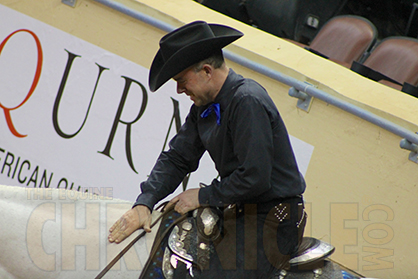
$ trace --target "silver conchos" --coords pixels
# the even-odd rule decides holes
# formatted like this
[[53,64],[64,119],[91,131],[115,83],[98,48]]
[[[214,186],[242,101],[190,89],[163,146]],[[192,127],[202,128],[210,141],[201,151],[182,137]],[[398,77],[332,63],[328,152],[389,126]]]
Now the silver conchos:
[[211,209],[207,208],[205,208],[202,212],[200,216],[201,219],[204,226],[203,233],[207,236],[211,235],[213,232],[213,230],[216,225],[219,218],[216,214],[213,213]]

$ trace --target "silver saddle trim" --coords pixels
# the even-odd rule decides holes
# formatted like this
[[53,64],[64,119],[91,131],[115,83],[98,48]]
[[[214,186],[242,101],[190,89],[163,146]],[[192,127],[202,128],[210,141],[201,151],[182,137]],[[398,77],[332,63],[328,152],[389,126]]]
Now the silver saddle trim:
[[194,277],[193,272],[193,256],[189,254],[187,250],[184,249],[186,237],[192,228],[192,225],[187,219],[181,223],[181,234],[179,225],[176,225],[172,230],[168,238],[168,247],[165,249],[163,258],[162,267],[163,274],[166,279],[172,279],[174,274],[174,269],[176,269],[179,262],[184,263],[191,276]]
[[219,230],[216,226],[220,217],[209,208],[198,208],[193,213],[193,217],[189,217],[183,221],[174,226],[168,237],[168,246],[164,252],[162,267],[164,277],[170,279],[173,277],[174,271],[177,267],[178,262],[184,263],[191,276],[194,277],[193,270],[195,268],[204,269],[209,264],[210,254],[212,250],[210,242],[211,239],[216,239],[219,234]]
[[208,208],[205,208],[202,212],[200,216],[201,219],[204,226],[204,228],[203,230],[206,236],[208,236],[212,234],[213,230],[216,225],[218,220],[219,220],[219,217],[215,214]]
[[177,267],[178,262],[181,262],[185,264],[187,269],[192,277],[194,277],[192,266],[192,263],[185,260],[174,254],[173,255],[169,249],[165,249],[163,260],[163,269],[162,267],[164,277],[167,279],[172,279],[174,275],[174,271]]
[[333,253],[335,249],[335,247],[334,246],[330,244],[320,240],[312,238],[304,237],[304,239],[311,241],[313,241],[313,245],[300,253],[300,254],[296,256],[289,260],[289,262],[292,266],[296,265],[307,264],[327,257]]
[[[184,249],[184,245],[183,241],[188,231],[183,229],[183,231],[181,235],[179,233],[179,227],[175,226],[170,234],[168,241],[168,245],[171,250],[180,257],[190,262],[193,262],[193,257]],[[191,225],[187,220],[185,224],[189,224]],[[183,228],[185,227],[183,224]]]

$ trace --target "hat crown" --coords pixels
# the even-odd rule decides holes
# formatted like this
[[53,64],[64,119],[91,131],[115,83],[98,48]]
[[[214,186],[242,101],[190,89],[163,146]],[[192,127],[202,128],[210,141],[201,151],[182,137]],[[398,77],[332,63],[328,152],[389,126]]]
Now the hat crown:
[[160,41],[160,50],[163,58],[165,62],[178,51],[187,46],[193,43],[201,41],[207,39],[214,38],[215,36],[211,28],[206,22],[202,21],[197,21],[195,22],[184,26],[178,29],[174,32],[170,33],[163,37]]
[[243,35],[240,31],[224,25],[214,24],[209,24],[203,21],[195,21],[179,28],[162,37],[160,41],[160,48],[155,56],[150,69],[149,80],[149,86],[151,91],[155,91],[171,78],[182,71],[195,64],[207,58],[214,53],[219,51],[227,45],[238,39]]

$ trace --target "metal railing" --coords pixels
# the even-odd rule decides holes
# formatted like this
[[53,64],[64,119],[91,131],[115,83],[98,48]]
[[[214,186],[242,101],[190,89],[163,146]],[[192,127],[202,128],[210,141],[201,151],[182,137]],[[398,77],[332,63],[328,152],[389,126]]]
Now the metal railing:
[[[312,85],[283,74],[277,71],[272,69],[229,51],[225,50],[224,53],[226,58],[232,61],[273,79],[290,86],[289,95],[298,98],[298,107],[305,110],[310,106],[311,98],[314,97],[363,119],[403,138],[400,143],[401,148],[411,151],[409,158],[412,161],[418,163],[418,134],[415,133],[357,106],[337,98],[323,91],[318,89]],[[125,6],[115,1],[109,0],[93,0],[98,2],[148,24],[167,32],[173,31],[176,27],[138,11]]]

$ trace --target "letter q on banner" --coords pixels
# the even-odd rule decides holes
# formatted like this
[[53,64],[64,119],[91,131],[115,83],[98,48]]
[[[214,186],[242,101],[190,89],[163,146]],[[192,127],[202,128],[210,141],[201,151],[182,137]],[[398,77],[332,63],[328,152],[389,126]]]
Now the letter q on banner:
[[35,33],[27,29],[20,29],[15,31],[8,36],[1,42],[0,47],[0,57],[4,47],[10,38],[14,35],[19,32],[26,32],[30,34],[35,40],[37,48],[37,54],[38,58],[37,63],[35,75],[31,86],[24,100],[18,105],[14,107],[10,108],[5,106],[0,102],[0,108],[3,109],[7,124],[10,130],[14,136],[22,138],[27,136],[19,133],[14,126],[12,120],[10,112],[20,107],[30,98],[34,91],[37,85],[40,78],[42,68],[43,56],[41,44],[39,39]]

